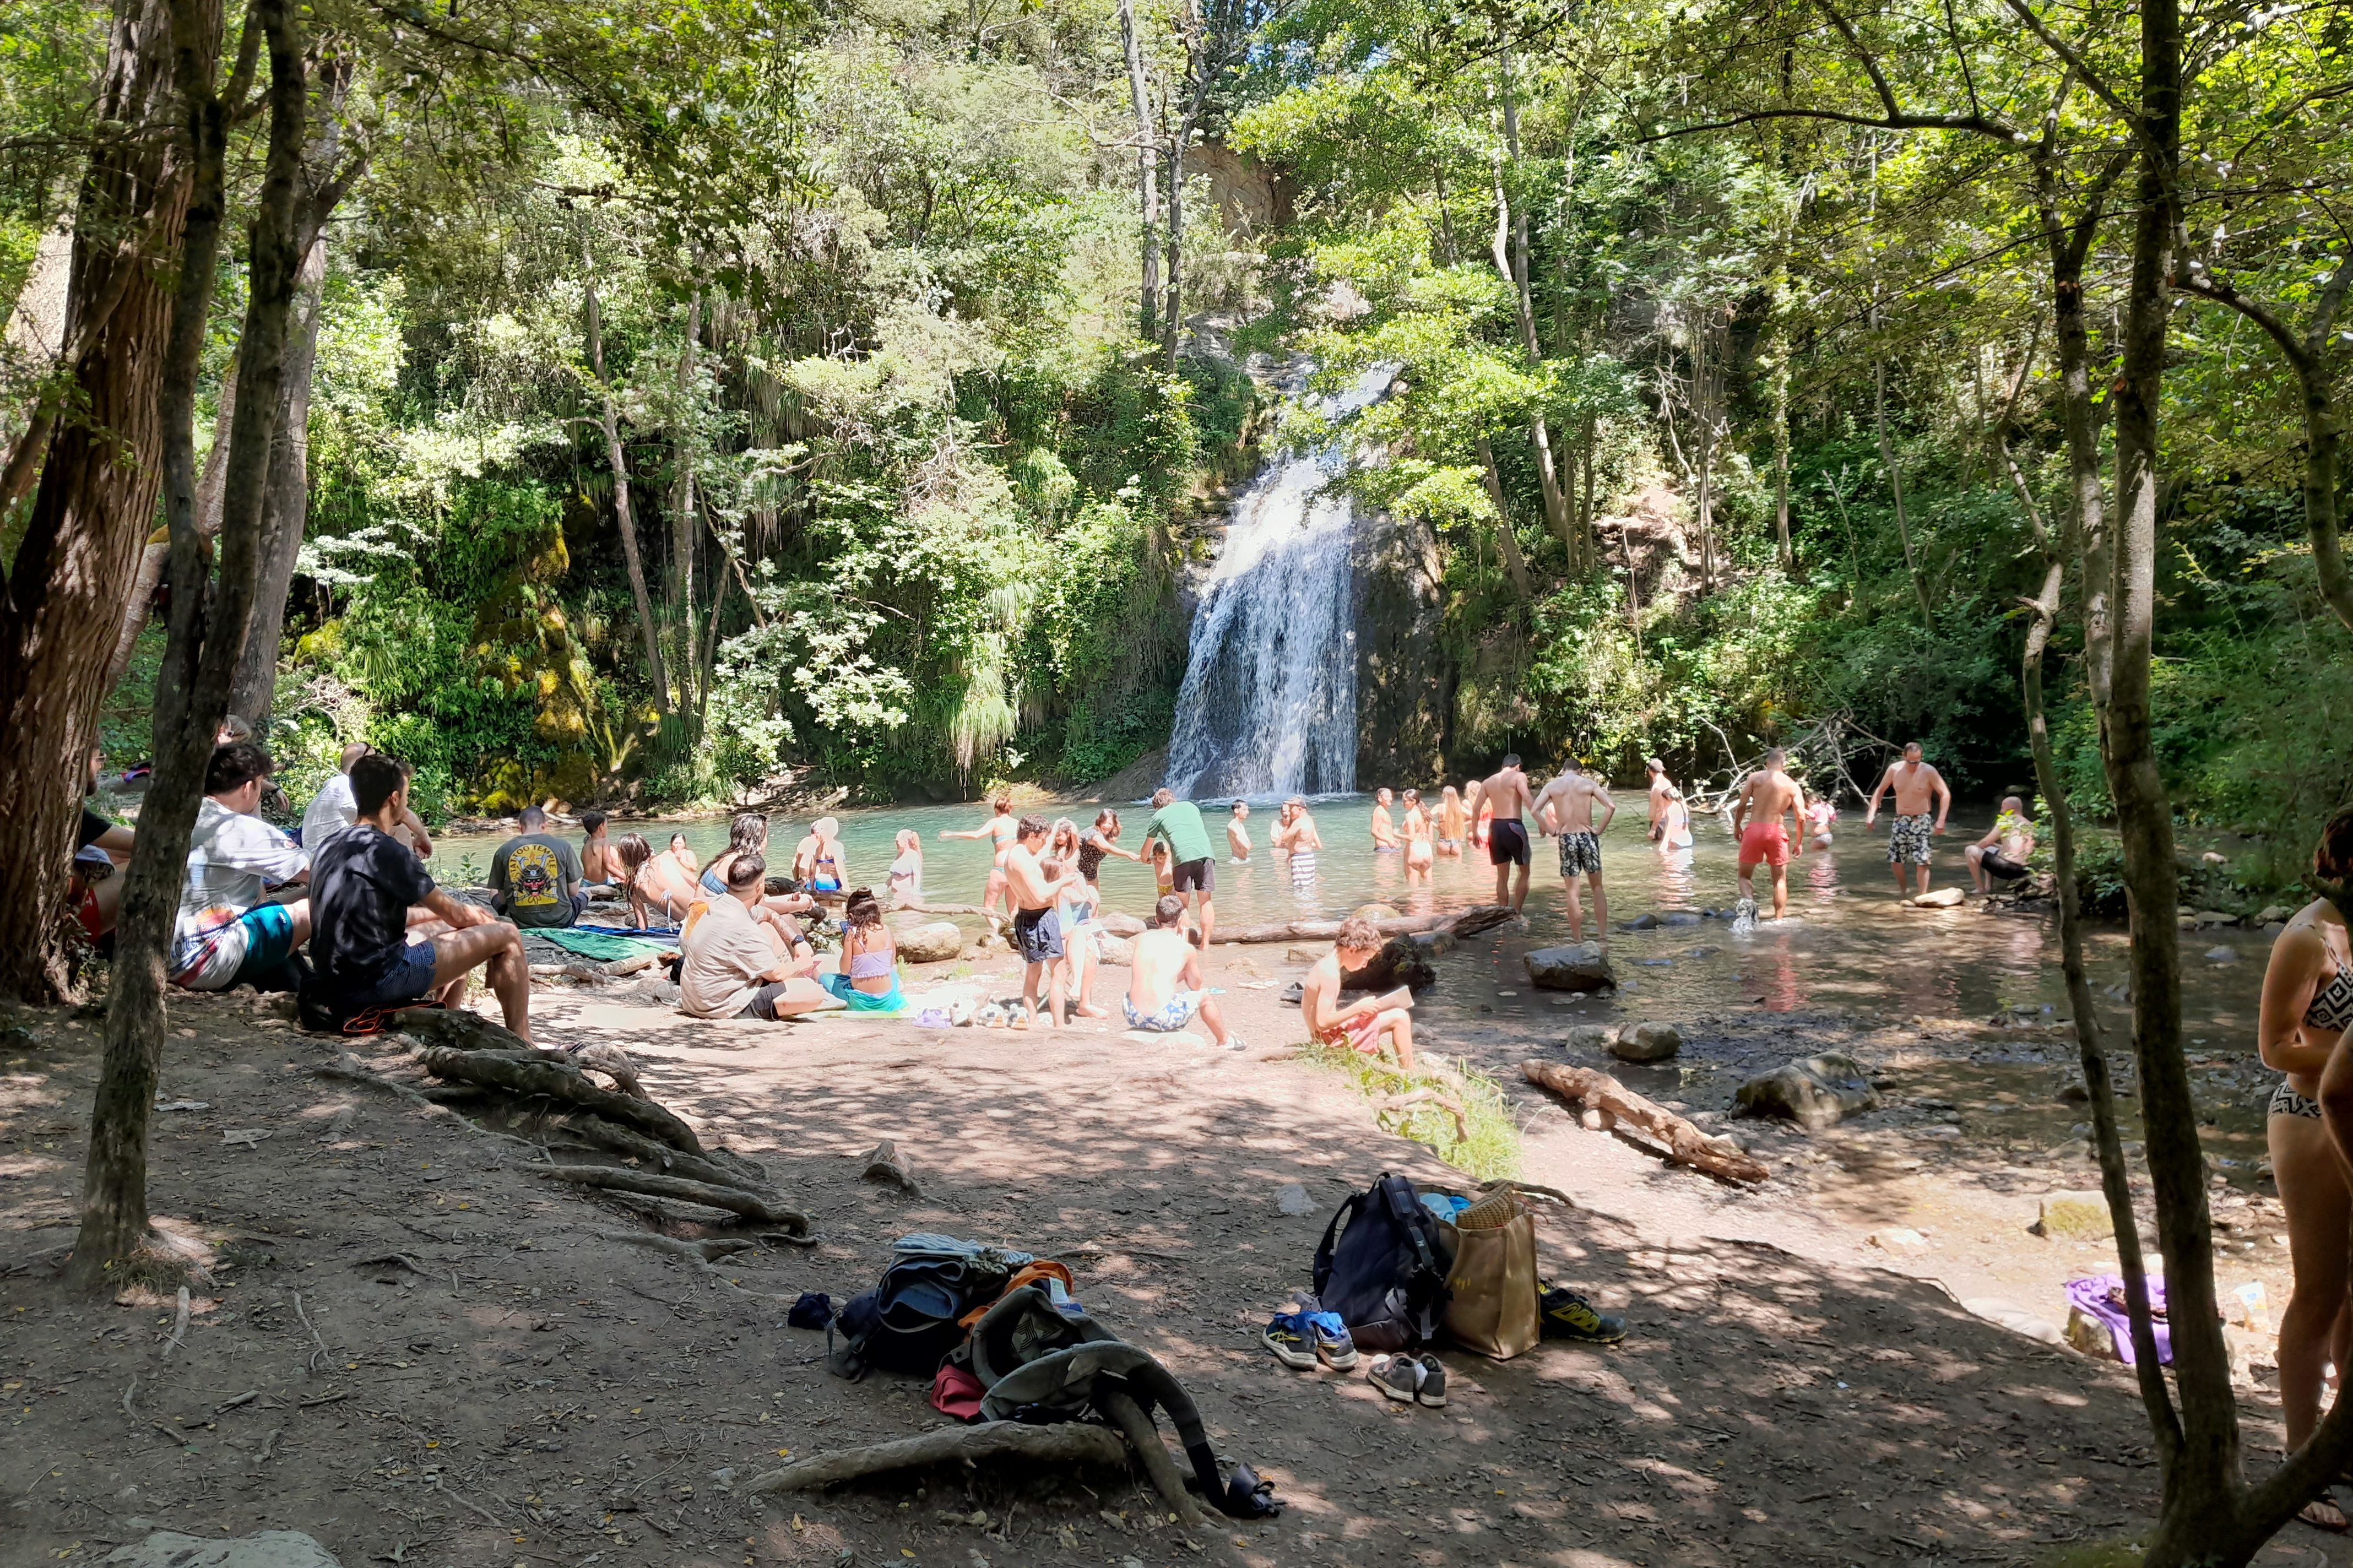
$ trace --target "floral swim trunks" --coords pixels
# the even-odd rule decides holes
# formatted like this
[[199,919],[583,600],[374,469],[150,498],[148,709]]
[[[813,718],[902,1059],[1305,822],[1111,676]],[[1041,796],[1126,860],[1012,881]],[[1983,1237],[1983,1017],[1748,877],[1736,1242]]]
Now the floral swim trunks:
[[1924,813],[1916,816],[1898,816],[1892,819],[1888,854],[1889,863],[1925,866],[1930,864],[1933,819],[1932,814]]
[[1590,831],[1562,832],[1558,838],[1559,875],[1565,879],[1586,873],[1599,873],[1601,869],[1601,853],[1598,835]]

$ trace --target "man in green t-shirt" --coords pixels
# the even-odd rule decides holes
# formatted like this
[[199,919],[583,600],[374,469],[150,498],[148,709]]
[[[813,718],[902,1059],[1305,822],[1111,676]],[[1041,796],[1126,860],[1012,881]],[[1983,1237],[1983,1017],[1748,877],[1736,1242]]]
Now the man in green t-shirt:
[[1215,850],[1198,806],[1191,802],[1176,800],[1171,791],[1162,787],[1151,799],[1155,812],[1144,831],[1143,841],[1146,847],[1155,837],[1169,845],[1173,867],[1172,891],[1193,898],[1201,942],[1205,950],[1214,935],[1213,897]]
[[501,845],[492,856],[490,884],[497,910],[523,929],[574,926],[586,900],[579,888],[584,875],[577,851],[571,843],[548,833],[545,811],[534,805],[518,814],[519,835]]

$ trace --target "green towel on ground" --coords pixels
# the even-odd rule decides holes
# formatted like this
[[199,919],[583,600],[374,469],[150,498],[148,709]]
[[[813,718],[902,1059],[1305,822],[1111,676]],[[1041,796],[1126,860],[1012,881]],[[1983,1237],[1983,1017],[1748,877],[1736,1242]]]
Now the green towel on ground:
[[579,956],[596,962],[616,962],[647,954],[665,955],[673,950],[670,946],[658,942],[559,928],[543,928],[528,931],[526,935],[544,940]]

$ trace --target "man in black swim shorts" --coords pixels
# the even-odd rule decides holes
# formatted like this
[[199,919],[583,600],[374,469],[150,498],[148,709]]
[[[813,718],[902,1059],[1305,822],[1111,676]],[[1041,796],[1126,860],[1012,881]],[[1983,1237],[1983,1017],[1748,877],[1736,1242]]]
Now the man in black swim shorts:
[[[1488,847],[1490,859],[1496,871],[1495,902],[1519,912],[1527,896],[1531,858],[1530,840],[1521,816],[1532,805],[1528,784],[1516,753],[1506,753],[1498,771],[1483,783],[1482,803],[1492,809]],[[1512,870],[1517,867],[1515,886]]]

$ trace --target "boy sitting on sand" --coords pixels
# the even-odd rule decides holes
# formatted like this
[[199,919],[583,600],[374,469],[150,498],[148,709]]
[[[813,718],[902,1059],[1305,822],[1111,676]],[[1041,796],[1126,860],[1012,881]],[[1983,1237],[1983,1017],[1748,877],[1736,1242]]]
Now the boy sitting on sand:
[[1415,1066],[1410,1014],[1413,999],[1409,990],[1402,987],[1383,995],[1362,998],[1344,1007],[1340,1004],[1343,973],[1369,966],[1384,947],[1384,939],[1368,920],[1355,917],[1344,921],[1335,948],[1312,968],[1303,983],[1302,1013],[1314,1037],[1324,1044],[1339,1046],[1368,1055],[1379,1056],[1384,1034],[1392,1039],[1399,1068],[1410,1072]]

